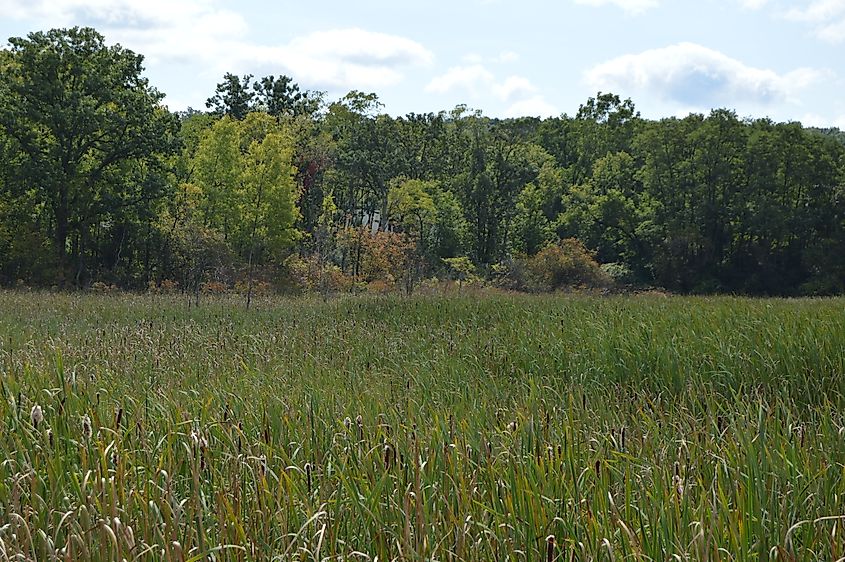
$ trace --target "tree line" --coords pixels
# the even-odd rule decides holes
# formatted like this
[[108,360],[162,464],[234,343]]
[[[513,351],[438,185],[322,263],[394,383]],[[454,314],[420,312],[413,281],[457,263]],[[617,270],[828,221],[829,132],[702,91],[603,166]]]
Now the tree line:
[[601,274],[619,284],[662,287],[672,291],[769,295],[832,294],[845,291],[845,139],[842,132],[762,119],[743,119],[727,109],[658,120],[642,119],[631,100],[603,92],[587,100],[572,117],[496,119],[462,105],[448,111],[391,117],[383,112],[377,94],[354,91],[330,103],[323,92],[303,91],[290,77],[225,75],[202,111],[170,112],[143,74],[143,57],[118,45],[110,46],[94,28],[73,28],[31,33],[0,50],[0,283],[83,288],[98,283],[130,289],[177,287],[181,290],[295,288],[330,290],[361,285],[407,289],[426,278],[514,280],[521,268],[569,260],[594,261]]

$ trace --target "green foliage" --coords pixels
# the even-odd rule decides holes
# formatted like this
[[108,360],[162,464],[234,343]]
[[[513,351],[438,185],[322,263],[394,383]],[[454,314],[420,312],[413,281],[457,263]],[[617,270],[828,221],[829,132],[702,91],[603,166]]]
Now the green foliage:
[[443,258],[443,262],[449,269],[450,275],[461,283],[474,278],[476,274],[476,267],[468,257],[464,256],[456,257]]
[[[174,115],[161,105],[162,96],[142,76],[141,57],[119,46],[110,46],[91,28],[32,33],[27,39],[14,38],[0,54],[0,282],[86,286],[95,281],[138,289],[180,274],[174,236],[179,229],[205,229],[229,248],[232,271],[257,272],[266,282],[285,274],[282,264],[290,251],[348,273],[348,229],[399,231],[416,246],[404,275],[407,290],[415,279],[442,274],[443,258],[466,257],[484,274],[503,262],[509,271],[526,270],[509,256],[532,256],[563,239],[576,238],[602,263],[614,263],[630,273],[632,282],[684,293],[734,292],[761,295],[831,294],[843,290],[841,249],[845,243],[845,146],[840,132],[762,119],[741,119],[728,109],[656,121],[642,119],[632,101],[602,92],[584,102],[573,117],[493,119],[463,105],[437,113],[386,116],[377,94],[354,91],[327,105],[321,92],[304,91],[288,76],[225,75],[208,103],[210,114],[190,110]],[[351,277],[359,278],[360,255]]]
[[43,221],[51,225],[54,253],[64,273],[71,274],[68,256],[76,263],[74,276],[77,282],[86,274],[85,257],[110,235],[117,236],[131,230],[130,223],[144,219],[152,210],[150,204],[164,192],[161,155],[172,151],[177,121],[159,105],[163,95],[152,88],[141,74],[143,57],[119,46],[106,46],[103,37],[92,28],[75,28],[32,33],[26,38],[10,38],[10,48],[0,69],[0,128],[15,154],[4,187],[18,194],[31,193],[43,210]]

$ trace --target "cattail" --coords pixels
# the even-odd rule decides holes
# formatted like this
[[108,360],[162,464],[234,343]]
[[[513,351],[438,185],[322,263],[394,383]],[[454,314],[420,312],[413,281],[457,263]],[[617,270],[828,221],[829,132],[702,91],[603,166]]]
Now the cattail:
[[514,419],[514,421],[510,422],[507,427],[510,432],[515,432],[517,428],[517,423]]
[[384,469],[389,471],[392,457],[392,448],[390,444],[385,444],[383,452],[384,452]]
[[33,426],[37,429],[39,424],[43,422],[44,418],[42,410],[39,404],[35,404],[32,408],[30,414],[31,421]]
[[343,422],[346,429],[348,430],[351,428],[352,422],[351,418],[347,416],[348,417],[345,417]]
[[673,486],[677,495],[679,499],[683,496],[684,492],[684,482],[680,475],[680,466],[677,460],[674,464]]
[[123,411],[122,407],[118,407],[115,414],[115,428],[116,430],[120,428],[121,420],[122,422]]
[[547,562],[552,562],[554,555],[555,544],[556,540],[554,535],[549,535],[546,540],[547,544],[547,554],[546,558]]
[[83,437],[86,441],[90,440],[93,434],[91,420],[89,416],[85,414],[82,419],[82,433]]
[[193,447],[195,451],[203,452],[208,446],[208,442],[206,437],[201,432],[196,430],[192,430],[190,436]]
[[307,481],[307,486],[308,494],[311,495],[312,485],[312,466],[310,463],[306,463],[305,468],[306,475]]
[[53,433],[51,429],[48,429],[47,433],[49,446],[52,448],[54,444],[54,438]]
[[363,419],[361,415],[359,414],[356,418],[356,423],[358,428],[359,436],[359,440],[363,441]]

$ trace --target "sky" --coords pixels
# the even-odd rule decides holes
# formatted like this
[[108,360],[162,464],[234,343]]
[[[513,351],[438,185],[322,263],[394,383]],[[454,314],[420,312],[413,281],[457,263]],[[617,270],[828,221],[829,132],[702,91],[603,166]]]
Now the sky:
[[166,94],[165,102],[172,110],[201,109],[224,73],[291,76],[302,88],[325,91],[330,102],[353,90],[377,93],[387,113],[394,115],[448,110],[461,103],[495,117],[573,115],[589,97],[605,91],[631,98],[644,117],[679,116],[723,107],[735,110],[742,117],[769,117],[777,121],[800,121],[809,126],[845,126],[845,0],[426,0],[225,1],[219,0],[0,0],[0,44],[8,38],[54,27],[93,26],[111,43],[118,43],[145,56],[145,73],[155,87]]

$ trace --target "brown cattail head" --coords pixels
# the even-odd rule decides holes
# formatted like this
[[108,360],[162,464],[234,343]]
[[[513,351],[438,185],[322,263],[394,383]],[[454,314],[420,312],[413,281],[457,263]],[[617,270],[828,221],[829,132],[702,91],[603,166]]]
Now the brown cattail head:
[[306,475],[307,481],[307,486],[308,494],[311,495],[312,485],[312,467],[311,463],[306,463],[305,468]]
[[547,546],[547,554],[546,558],[547,562],[551,562],[554,558],[554,553],[556,540],[554,535],[550,535],[546,538]]

